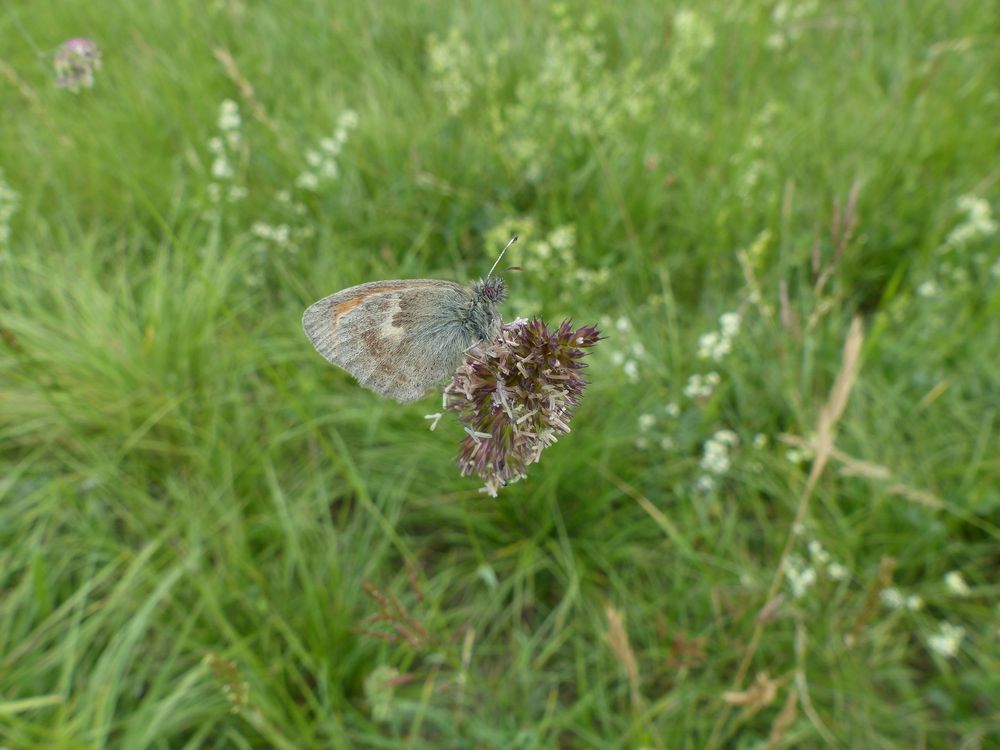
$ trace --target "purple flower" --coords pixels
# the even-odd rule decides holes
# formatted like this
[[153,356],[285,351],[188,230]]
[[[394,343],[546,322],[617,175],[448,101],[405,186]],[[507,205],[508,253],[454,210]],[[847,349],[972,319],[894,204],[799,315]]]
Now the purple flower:
[[54,65],[57,77],[57,85],[77,94],[81,88],[91,88],[94,84],[94,71],[101,68],[101,55],[96,43],[90,39],[82,38],[73,38],[63,43],[56,51],[54,57]]
[[443,392],[445,408],[456,413],[469,436],[461,444],[457,461],[463,476],[476,473],[486,482],[483,490],[495,498],[498,488],[523,478],[529,465],[538,461],[542,451],[570,430],[569,423],[586,383],[582,376],[584,351],[602,338],[594,326],[585,326],[574,331],[567,320],[554,333],[540,320],[522,321],[503,325],[495,341],[472,349]]

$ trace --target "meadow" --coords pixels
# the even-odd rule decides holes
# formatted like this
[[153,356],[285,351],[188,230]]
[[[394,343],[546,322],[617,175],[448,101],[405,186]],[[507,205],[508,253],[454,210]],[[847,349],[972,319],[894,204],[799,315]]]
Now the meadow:
[[[769,0],[691,3],[427,2],[5,0],[0,9],[0,748],[7,750],[230,748],[476,748],[533,749],[997,748],[1000,739],[1000,6],[975,0],[870,3]],[[371,394],[315,353],[301,330],[302,310],[323,295],[375,278],[479,279],[514,232],[504,316],[598,325],[605,338],[586,356],[588,385],[571,428],[520,481],[489,497],[454,464],[463,429],[450,413],[429,431],[439,394],[405,407]],[[56,74],[53,55],[72,37],[92,40],[102,62],[89,79]]]

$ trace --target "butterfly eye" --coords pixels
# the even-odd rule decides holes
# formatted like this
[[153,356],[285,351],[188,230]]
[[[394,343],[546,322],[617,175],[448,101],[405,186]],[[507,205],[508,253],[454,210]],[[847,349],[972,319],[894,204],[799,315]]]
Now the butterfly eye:
[[479,293],[488,300],[495,303],[503,301],[506,297],[506,284],[501,278],[492,276],[479,283]]

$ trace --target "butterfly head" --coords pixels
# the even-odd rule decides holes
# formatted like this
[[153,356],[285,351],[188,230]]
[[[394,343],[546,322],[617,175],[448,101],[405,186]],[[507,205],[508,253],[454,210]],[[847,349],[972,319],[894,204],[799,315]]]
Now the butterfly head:
[[493,304],[498,304],[506,298],[507,294],[507,289],[506,284],[502,278],[497,276],[490,276],[485,279],[477,282],[473,286],[476,296],[485,300]]

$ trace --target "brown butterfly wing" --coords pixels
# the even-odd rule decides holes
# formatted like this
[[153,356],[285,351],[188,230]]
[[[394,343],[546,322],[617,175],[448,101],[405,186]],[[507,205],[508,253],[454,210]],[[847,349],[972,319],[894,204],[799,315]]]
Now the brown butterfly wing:
[[465,349],[473,343],[463,325],[463,312],[468,309],[472,293],[470,289],[449,281],[433,280],[373,281],[347,289],[317,301],[304,312],[303,327],[314,348],[329,361],[350,373],[364,386],[380,394],[404,403],[418,399],[433,385],[452,373],[461,361]]

